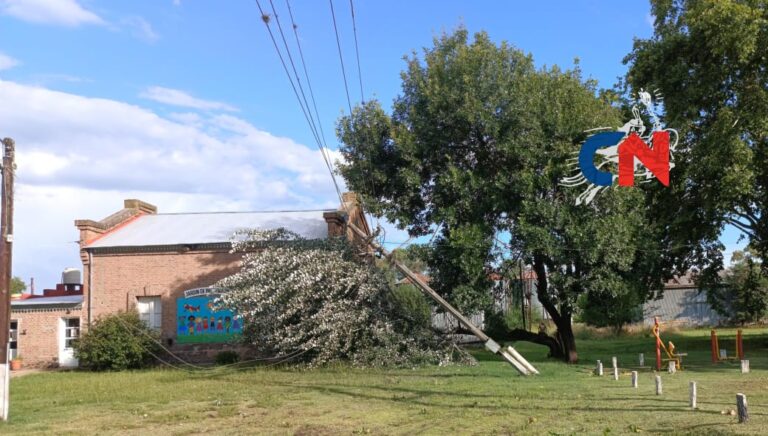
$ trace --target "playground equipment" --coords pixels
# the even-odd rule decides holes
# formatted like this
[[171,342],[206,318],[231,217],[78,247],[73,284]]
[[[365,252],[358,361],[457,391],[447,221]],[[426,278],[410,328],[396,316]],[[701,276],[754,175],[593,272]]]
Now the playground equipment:
[[726,349],[720,349],[716,331],[713,329],[711,332],[711,350],[713,363],[730,360],[744,360],[744,353],[742,335],[742,331],[740,328],[737,332],[736,341],[736,355],[731,357],[727,356]]
[[667,346],[665,346],[660,336],[660,324],[658,317],[654,317],[654,325],[652,331],[656,339],[656,367],[657,371],[661,371],[662,365],[662,357],[661,350],[665,351],[667,358],[663,360],[668,361],[675,361],[675,367],[678,371],[682,369],[682,357],[687,356],[687,353],[676,353],[675,346],[670,340]]

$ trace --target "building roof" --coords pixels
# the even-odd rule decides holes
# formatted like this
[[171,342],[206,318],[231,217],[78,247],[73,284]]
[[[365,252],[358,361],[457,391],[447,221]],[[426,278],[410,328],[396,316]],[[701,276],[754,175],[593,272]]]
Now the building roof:
[[228,243],[236,231],[246,229],[259,229],[264,230],[285,228],[309,239],[327,238],[328,228],[322,213],[334,210],[314,210],[308,211],[239,212],[187,213],[148,214],[140,215],[89,243],[84,248],[129,247],[200,244]]
[[82,293],[77,295],[73,295],[49,297],[43,297],[31,296],[11,300],[11,308],[21,308],[51,306],[75,306],[80,305],[83,301],[83,297]]

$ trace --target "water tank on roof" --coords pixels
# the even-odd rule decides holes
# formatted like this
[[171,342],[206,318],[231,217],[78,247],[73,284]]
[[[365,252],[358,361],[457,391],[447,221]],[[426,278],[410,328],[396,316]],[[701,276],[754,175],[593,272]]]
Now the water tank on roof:
[[73,268],[65,268],[62,274],[62,284],[72,284],[81,285],[81,273],[79,269]]

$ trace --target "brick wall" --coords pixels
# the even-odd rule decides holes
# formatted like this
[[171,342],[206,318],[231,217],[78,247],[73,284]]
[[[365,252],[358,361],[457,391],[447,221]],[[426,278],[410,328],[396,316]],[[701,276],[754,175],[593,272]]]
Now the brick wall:
[[24,367],[53,367],[58,366],[59,348],[59,338],[61,334],[59,327],[61,318],[73,318],[80,317],[83,325],[81,309],[46,309],[42,310],[12,310],[11,319],[18,321],[18,355],[22,357]]
[[84,277],[88,277],[90,267],[92,267],[91,288],[85,287],[83,312],[87,318],[90,293],[91,313],[92,321],[105,314],[113,313],[119,310],[131,310],[136,308],[137,296],[160,296],[162,303],[162,335],[164,339],[176,339],[176,299],[183,296],[185,290],[210,286],[239,270],[241,255],[221,251],[192,251],[125,253],[117,254],[93,254],[92,265],[85,265]]

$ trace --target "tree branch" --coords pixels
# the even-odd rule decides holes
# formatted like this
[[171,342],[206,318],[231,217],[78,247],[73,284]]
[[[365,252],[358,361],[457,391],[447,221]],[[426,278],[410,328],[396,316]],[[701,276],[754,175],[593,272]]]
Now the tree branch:
[[755,239],[756,235],[755,230],[748,225],[741,222],[735,219],[731,218],[730,217],[727,221],[727,222],[745,233],[751,237]]

